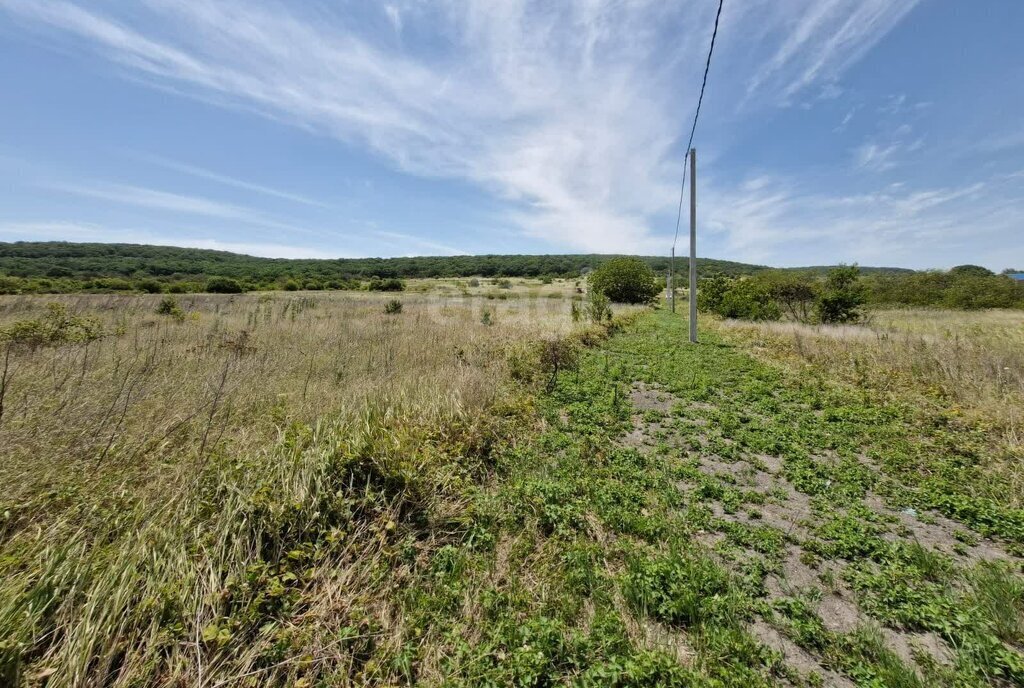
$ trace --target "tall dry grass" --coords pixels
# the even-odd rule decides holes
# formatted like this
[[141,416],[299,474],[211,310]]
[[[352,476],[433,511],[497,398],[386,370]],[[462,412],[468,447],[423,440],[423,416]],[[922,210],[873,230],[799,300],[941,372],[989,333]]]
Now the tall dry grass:
[[160,296],[8,297],[0,300],[0,327],[42,316],[49,300],[99,318],[107,335],[95,341],[32,347],[5,344],[4,403],[0,426],[0,683],[66,685],[262,685],[325,678],[339,684],[392,675],[372,660],[384,646],[396,652],[408,638],[392,594],[415,569],[417,557],[459,530],[465,488],[486,471],[487,451],[497,435],[492,409],[507,379],[506,351],[534,339],[573,330],[568,303],[536,299],[488,300],[405,295],[402,314],[386,315],[383,304],[395,295],[278,294],[180,297],[184,318],[156,314]]
[[910,397],[937,407],[951,417],[962,416],[978,427],[990,429],[1000,455],[1016,465],[1024,453],[1024,311],[996,310],[970,312],[918,309],[874,310],[865,324],[840,326],[813,326],[788,322],[766,323],[719,321],[716,326],[742,336],[764,355],[803,365],[810,365],[859,385]]

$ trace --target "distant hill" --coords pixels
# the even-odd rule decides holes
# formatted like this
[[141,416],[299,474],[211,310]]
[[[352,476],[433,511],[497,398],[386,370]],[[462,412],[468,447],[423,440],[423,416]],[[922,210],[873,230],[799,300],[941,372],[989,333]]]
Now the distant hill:
[[[0,243],[0,275],[30,278],[71,278],[84,279],[111,278],[195,280],[218,276],[236,278],[258,283],[268,283],[285,279],[339,280],[378,277],[531,277],[545,275],[571,277],[616,256],[604,254],[439,256],[345,259],[282,259],[257,257],[216,250],[128,244],[51,242]],[[745,275],[769,269],[765,266],[699,257],[698,266],[702,274]],[[669,258],[661,256],[643,256],[643,260],[660,273],[668,270]],[[912,272],[895,268],[862,268],[866,272]],[[686,258],[676,260],[676,270],[685,271]],[[813,267],[808,270],[825,271],[827,267]]]

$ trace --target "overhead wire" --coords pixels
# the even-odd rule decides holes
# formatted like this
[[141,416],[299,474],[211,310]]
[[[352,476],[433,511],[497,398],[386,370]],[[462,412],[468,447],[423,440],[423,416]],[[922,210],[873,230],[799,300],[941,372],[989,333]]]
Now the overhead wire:
[[709,50],[707,55],[704,73],[698,101],[683,163],[683,172],[675,231],[672,247],[673,255],[676,246],[681,220],[681,214],[685,191],[687,167],[686,163],[692,149],[693,140],[707,83],[710,66],[720,21],[724,0],[719,0]]

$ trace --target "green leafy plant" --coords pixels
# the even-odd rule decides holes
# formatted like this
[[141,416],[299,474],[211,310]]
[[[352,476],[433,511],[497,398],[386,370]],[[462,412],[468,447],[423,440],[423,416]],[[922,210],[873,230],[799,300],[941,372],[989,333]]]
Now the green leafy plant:
[[864,288],[860,281],[860,272],[858,266],[842,266],[829,271],[822,291],[818,299],[817,314],[819,321],[823,323],[847,323],[859,321],[863,315],[862,307],[867,299]]
[[646,263],[638,258],[624,257],[609,260],[603,263],[588,276],[591,292],[602,293],[614,302],[635,304],[651,302],[660,291],[656,275]]
[[156,314],[170,316],[179,320],[184,319],[185,313],[178,301],[174,296],[165,296],[159,304],[156,310]]
[[206,291],[210,293],[231,294],[236,294],[244,292],[242,286],[236,279],[225,277],[214,277],[209,280],[206,285]]

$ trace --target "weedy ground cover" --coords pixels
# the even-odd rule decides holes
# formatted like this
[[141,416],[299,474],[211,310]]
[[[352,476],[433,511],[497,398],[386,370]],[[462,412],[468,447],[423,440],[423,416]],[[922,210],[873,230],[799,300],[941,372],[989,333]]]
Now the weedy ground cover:
[[[384,313],[389,298],[325,301],[300,295],[181,298],[182,317],[156,314],[160,300],[88,304],[106,335],[84,342],[19,352],[0,434],[15,449],[3,463],[5,519],[0,544],[0,666],[20,684],[142,685],[768,686],[773,685],[978,686],[1022,683],[1024,514],[1007,459],[1011,435],[983,422],[984,396],[962,398],[956,415],[908,380],[894,387],[851,376],[839,357],[801,360],[782,335],[709,322],[699,346],[686,345],[686,320],[659,310],[597,328],[573,323],[567,304],[551,319],[523,307],[524,300],[404,295],[402,313]],[[42,314],[40,302],[8,302],[0,326]],[[571,336],[565,346],[532,344],[555,334]]]

